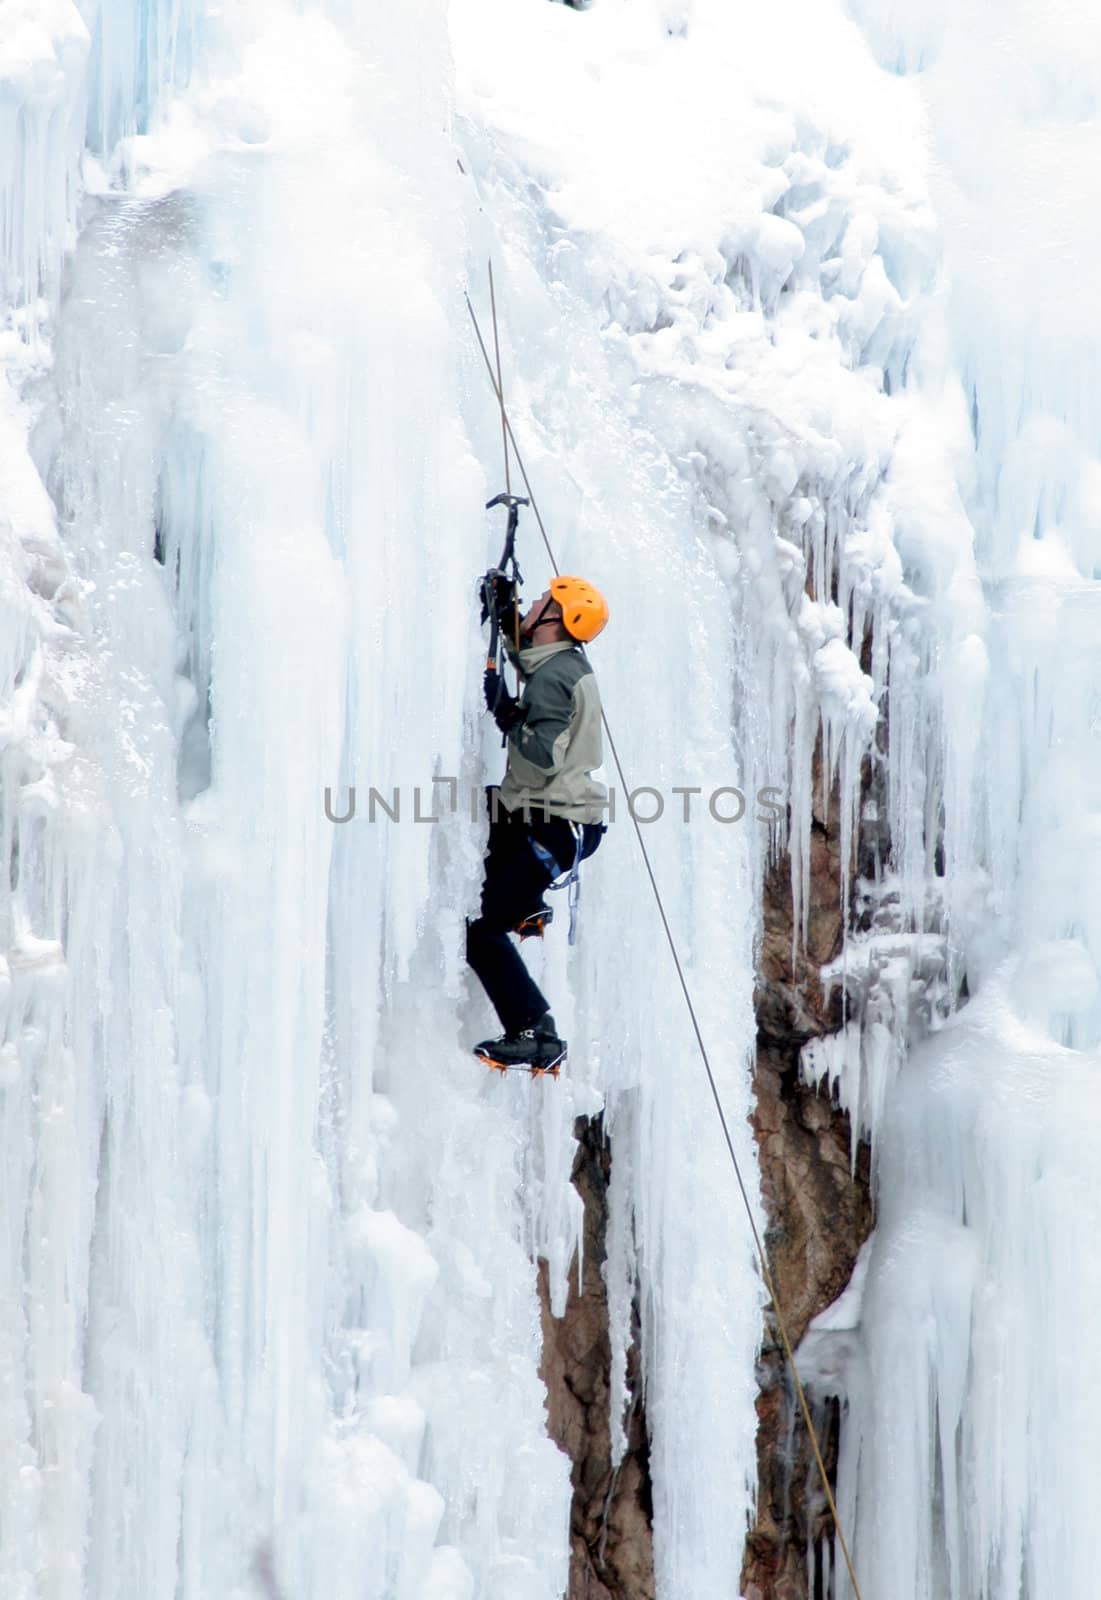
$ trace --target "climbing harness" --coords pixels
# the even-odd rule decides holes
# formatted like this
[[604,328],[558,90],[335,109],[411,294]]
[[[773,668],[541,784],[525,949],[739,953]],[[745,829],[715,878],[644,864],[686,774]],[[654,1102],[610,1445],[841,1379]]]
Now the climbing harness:
[[[855,1599],[863,1599],[825,1464],[822,1449],[798,1369],[775,1282],[734,1147],[732,1136],[694,1003],[639,821],[632,808],[631,820],[679,982],[747,1218],[753,1242],[817,1468]],[[490,289],[497,363],[496,377],[469,293],[464,296],[500,410],[506,453],[510,442],[554,573],[560,572],[505,405],[500,377],[499,347],[496,341],[496,312],[491,262]],[[602,707],[601,718],[621,786],[626,793],[631,793],[606,714]]]
[[568,822],[575,844],[574,860],[569,869],[564,869],[550,851],[533,837],[531,841],[533,850],[540,862],[555,874],[555,879],[547,886],[550,891],[568,890],[567,903],[569,911],[568,943],[571,947],[575,944],[580,895],[580,865],[584,841],[584,834],[580,823]]

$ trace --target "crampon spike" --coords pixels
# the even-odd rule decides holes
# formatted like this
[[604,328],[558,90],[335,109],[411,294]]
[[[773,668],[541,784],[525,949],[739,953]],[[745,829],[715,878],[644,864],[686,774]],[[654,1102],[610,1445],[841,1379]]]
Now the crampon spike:
[[526,1072],[533,1078],[539,1078],[549,1075],[557,1079],[560,1075],[561,1068],[565,1055],[550,1065],[542,1066],[526,1063],[502,1063],[486,1055],[479,1055],[475,1057],[482,1061],[490,1070],[504,1075],[510,1072]]

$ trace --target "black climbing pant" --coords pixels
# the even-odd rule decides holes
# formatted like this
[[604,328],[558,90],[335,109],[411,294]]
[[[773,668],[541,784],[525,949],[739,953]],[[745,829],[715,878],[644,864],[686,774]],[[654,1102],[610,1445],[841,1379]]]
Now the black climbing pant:
[[[569,824],[561,818],[543,816],[533,808],[526,822],[521,809],[511,813],[503,806],[493,804],[494,790],[490,790],[490,829],[481,902],[481,915],[467,924],[467,960],[479,978],[508,1035],[529,1027],[550,1008],[530,975],[510,932],[519,922],[537,909],[550,882],[573,866],[578,843]],[[582,858],[596,850],[604,831],[603,824],[585,824],[582,830]],[[533,839],[552,855],[556,867],[549,867],[536,855]]]

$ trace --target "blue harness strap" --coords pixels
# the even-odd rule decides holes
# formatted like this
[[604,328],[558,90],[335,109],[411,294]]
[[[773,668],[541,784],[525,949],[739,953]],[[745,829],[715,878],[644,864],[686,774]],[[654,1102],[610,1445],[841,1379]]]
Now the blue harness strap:
[[580,824],[569,821],[568,825],[575,840],[575,850],[573,862],[569,869],[563,869],[551,852],[532,837],[531,844],[538,859],[555,875],[555,879],[547,887],[552,891],[568,889],[569,925],[568,942],[571,947],[575,944],[580,894],[580,865],[584,834]]

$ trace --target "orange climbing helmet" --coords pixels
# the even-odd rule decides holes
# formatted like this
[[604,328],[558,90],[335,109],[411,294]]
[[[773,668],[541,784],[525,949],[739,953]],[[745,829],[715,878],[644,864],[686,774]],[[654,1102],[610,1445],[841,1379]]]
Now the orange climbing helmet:
[[580,642],[590,642],[603,630],[609,618],[609,608],[603,596],[592,584],[576,576],[561,575],[552,579],[549,586],[551,595],[561,608],[563,625],[572,638]]

